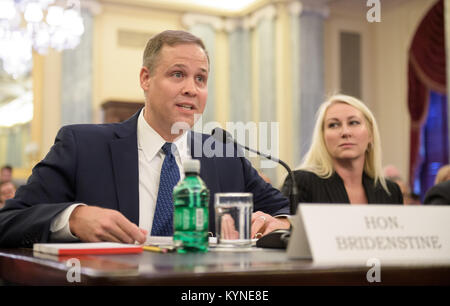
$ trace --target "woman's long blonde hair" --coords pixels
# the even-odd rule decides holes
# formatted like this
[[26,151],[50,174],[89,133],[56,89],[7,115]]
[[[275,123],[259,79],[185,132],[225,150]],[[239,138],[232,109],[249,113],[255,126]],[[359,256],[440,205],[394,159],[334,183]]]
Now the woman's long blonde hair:
[[316,115],[316,121],[313,133],[312,143],[301,164],[298,169],[310,171],[323,178],[329,178],[334,172],[332,159],[327,149],[324,138],[324,120],[326,112],[331,105],[338,103],[344,103],[349,105],[360,111],[363,114],[369,134],[372,138],[366,151],[364,165],[364,172],[374,180],[376,185],[378,181],[386,191],[390,195],[382,170],[382,155],[381,144],[378,127],[375,119],[372,113],[364,103],[353,97],[339,94],[331,97],[320,106]]

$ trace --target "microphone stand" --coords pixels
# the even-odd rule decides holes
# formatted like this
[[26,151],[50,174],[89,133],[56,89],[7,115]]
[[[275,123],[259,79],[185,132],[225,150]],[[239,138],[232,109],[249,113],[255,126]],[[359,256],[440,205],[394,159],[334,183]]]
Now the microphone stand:
[[295,181],[295,176],[294,176],[292,171],[288,165],[283,161],[279,159],[268,154],[263,153],[251,148],[238,144],[235,140],[234,142],[235,144],[240,146],[247,150],[257,154],[282,165],[287,171],[289,176],[290,176],[292,183],[290,190],[289,201],[290,199],[290,211],[291,215],[295,215],[298,203],[298,190],[297,185]]
[[[286,163],[279,159],[268,154],[263,153],[256,150],[240,144],[235,140],[233,139],[232,135],[228,132],[224,130],[219,128],[214,128],[211,133],[216,139],[224,143],[230,141],[239,146],[247,150],[257,154],[257,155],[265,157],[267,159],[271,160],[280,164],[286,169],[291,179],[292,183],[290,190],[289,201],[290,199],[290,214],[295,215],[297,209],[298,201],[298,190],[294,175],[291,169]],[[215,134],[218,132],[223,134],[221,135]]]

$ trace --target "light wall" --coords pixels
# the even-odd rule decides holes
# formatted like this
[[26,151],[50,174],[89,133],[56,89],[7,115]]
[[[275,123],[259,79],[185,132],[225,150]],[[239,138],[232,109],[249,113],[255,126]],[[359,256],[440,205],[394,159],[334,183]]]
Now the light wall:
[[[139,85],[139,73],[142,63],[142,55],[147,39],[156,33],[169,29],[181,29],[181,12],[166,11],[136,6],[130,7],[119,4],[103,4],[101,14],[95,17],[94,50],[94,80],[93,99],[94,121],[101,122],[101,103],[108,100],[131,101],[143,101],[143,93]],[[124,39],[119,39],[120,32],[124,34]]]

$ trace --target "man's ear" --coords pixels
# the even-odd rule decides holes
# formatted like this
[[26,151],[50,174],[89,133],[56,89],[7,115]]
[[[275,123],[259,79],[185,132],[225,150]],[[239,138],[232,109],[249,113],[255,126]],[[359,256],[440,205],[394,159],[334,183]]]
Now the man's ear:
[[140,75],[140,84],[142,89],[146,91],[147,90],[149,89],[150,77],[150,72],[148,68],[144,66],[141,68]]

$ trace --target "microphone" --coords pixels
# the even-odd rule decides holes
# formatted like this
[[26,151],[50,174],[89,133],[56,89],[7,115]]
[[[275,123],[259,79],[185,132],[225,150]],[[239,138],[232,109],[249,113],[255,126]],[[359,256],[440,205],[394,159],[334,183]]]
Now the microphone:
[[231,134],[225,130],[217,127],[212,130],[211,135],[218,141],[224,143],[229,143],[231,142],[245,149],[246,150],[257,154],[282,165],[287,171],[291,179],[292,183],[290,190],[290,194],[289,198],[290,202],[290,212],[293,216],[296,212],[298,201],[298,190],[293,173],[289,166],[281,160],[268,154],[263,153],[256,150],[240,144],[235,140],[233,138]]

